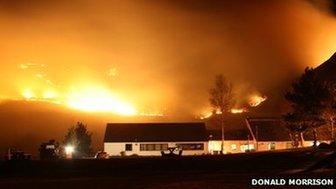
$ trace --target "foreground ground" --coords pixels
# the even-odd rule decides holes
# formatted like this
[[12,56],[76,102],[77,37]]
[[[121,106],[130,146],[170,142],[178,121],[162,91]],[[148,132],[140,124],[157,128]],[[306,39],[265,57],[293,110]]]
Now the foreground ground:
[[335,178],[336,174],[335,161],[334,155],[330,161],[330,155],[333,151],[315,151],[308,149],[307,150],[278,152],[253,153],[249,154],[235,154],[220,156],[198,156],[175,158],[163,158],[159,157],[145,158],[115,158],[107,160],[69,160],[47,161],[9,162],[2,162],[0,166],[0,188],[174,188],[251,188],[251,178]]

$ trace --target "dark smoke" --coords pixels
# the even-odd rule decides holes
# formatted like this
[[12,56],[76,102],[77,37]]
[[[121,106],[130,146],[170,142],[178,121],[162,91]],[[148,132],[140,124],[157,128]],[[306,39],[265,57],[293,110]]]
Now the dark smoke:
[[336,16],[336,0],[306,0],[314,6],[321,11],[326,11],[335,16]]

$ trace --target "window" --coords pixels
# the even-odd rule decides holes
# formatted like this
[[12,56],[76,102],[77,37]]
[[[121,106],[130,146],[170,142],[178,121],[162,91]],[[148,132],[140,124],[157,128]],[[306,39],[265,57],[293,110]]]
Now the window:
[[125,151],[132,151],[132,144],[125,144]]
[[161,144],[155,144],[155,145],[154,149],[157,150],[161,150]]
[[140,144],[140,151],[163,151],[168,149],[168,144]]
[[232,150],[236,150],[237,148],[236,144],[232,144],[231,147]]
[[243,144],[245,145],[241,145],[240,148],[242,152],[244,152],[254,150],[254,145],[252,144]]
[[147,150],[149,151],[153,151],[154,150],[154,146],[156,145],[152,144],[147,144]]
[[177,144],[178,147],[182,148],[182,150],[204,150],[204,144],[202,143],[194,143],[190,144]]
[[275,142],[271,142],[270,144],[269,142],[269,150],[275,150],[276,146]]

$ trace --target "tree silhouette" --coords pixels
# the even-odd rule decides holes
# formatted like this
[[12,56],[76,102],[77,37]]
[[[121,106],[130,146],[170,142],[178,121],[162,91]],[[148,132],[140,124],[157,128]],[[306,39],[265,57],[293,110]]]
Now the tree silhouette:
[[92,138],[91,140],[92,133],[91,133],[87,130],[87,126],[85,125],[81,122],[77,122],[77,124],[69,129],[66,135],[65,136],[64,144],[66,145],[70,145],[74,146],[75,150],[75,156],[79,157],[88,156],[90,155],[91,151],[91,146]]
[[233,99],[232,84],[226,80],[226,78],[222,75],[217,75],[215,78],[215,82],[213,88],[211,88],[209,92],[210,96],[209,100],[211,104],[214,109],[213,111],[214,113],[219,112],[220,112],[220,120],[222,136],[221,135],[222,140],[221,147],[221,153],[225,152],[224,151],[225,132],[224,123],[224,113],[230,111],[231,107],[232,109]]
[[335,141],[334,128],[336,117],[336,83],[331,81],[329,83],[328,81],[329,96],[328,100],[325,103],[325,110],[323,116],[327,123],[328,122],[330,126],[331,139],[334,141]]
[[324,113],[326,109],[326,105],[330,98],[328,84],[320,79],[316,74],[312,68],[307,67],[304,72],[298,80],[292,83],[291,88],[285,95],[285,99],[289,102],[292,108],[292,112],[289,113],[284,116],[284,119],[289,127],[292,131],[296,131],[300,133],[302,138],[302,133],[309,129],[313,131],[314,142],[314,146],[316,146],[317,136],[316,128],[321,126],[325,123],[323,117]]
[[[303,143],[304,137],[303,139],[303,134],[308,128],[308,126],[304,124],[302,124],[302,122],[299,118],[297,113],[288,113],[283,116],[284,120],[286,126],[290,132],[290,135],[293,142],[293,146],[296,147],[297,147],[300,145],[302,148],[304,144]],[[299,140],[299,143],[298,142]]]

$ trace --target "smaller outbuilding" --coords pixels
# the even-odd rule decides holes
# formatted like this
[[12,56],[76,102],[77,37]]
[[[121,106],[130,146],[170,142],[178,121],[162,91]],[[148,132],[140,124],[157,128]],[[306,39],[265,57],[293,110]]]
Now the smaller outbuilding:
[[249,129],[252,136],[255,150],[258,151],[281,150],[294,148],[293,147],[293,143],[291,139],[290,140],[290,135],[289,131],[282,122],[283,121],[279,118],[265,117],[255,117],[251,118],[246,118],[246,122],[247,126]]

